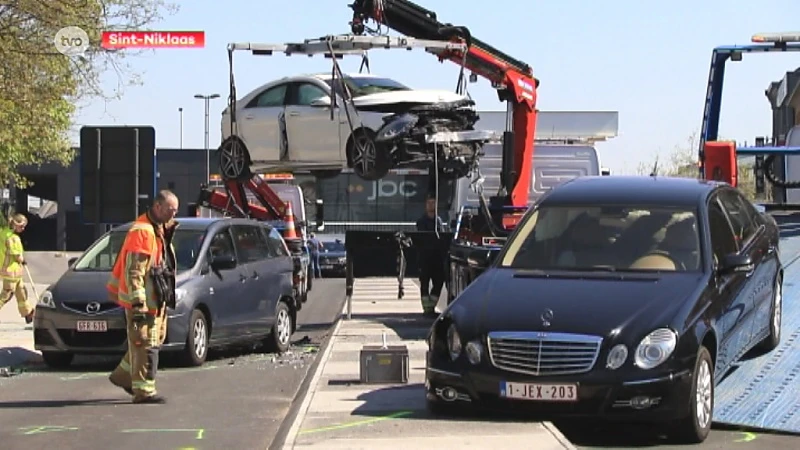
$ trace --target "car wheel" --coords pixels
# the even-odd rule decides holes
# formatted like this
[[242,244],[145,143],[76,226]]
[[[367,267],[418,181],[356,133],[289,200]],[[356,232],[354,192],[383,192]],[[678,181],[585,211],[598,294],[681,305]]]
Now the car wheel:
[[391,168],[391,155],[384,149],[376,145],[375,140],[375,133],[368,129],[361,128],[356,130],[349,140],[347,145],[348,161],[352,167],[356,175],[365,180],[374,181],[383,178],[388,173]]
[[42,357],[45,364],[47,367],[55,369],[63,369],[68,368],[71,364],[74,358],[74,354],[65,352],[56,352],[42,351]]
[[244,181],[252,177],[249,167],[250,163],[250,157],[249,152],[243,142],[236,137],[232,136],[225,140],[219,147],[219,165],[221,176],[226,180],[235,180]]
[[776,278],[772,301],[769,327],[770,331],[768,336],[760,345],[760,350],[768,352],[774,349],[780,344],[782,315],[782,276],[779,274]]
[[277,307],[274,323],[267,341],[267,346],[269,351],[277,353],[283,353],[287,351],[291,342],[292,331],[294,327],[292,317],[287,304],[281,301]]
[[682,420],[676,430],[680,442],[696,444],[705,441],[710,431],[713,419],[714,397],[713,363],[709,351],[702,345],[698,352],[692,378],[691,388],[688,409],[688,416]]
[[187,364],[191,366],[200,366],[204,364],[207,358],[208,351],[209,335],[208,321],[205,315],[202,311],[195,309],[192,313],[189,324],[186,345],[184,351],[184,358]]

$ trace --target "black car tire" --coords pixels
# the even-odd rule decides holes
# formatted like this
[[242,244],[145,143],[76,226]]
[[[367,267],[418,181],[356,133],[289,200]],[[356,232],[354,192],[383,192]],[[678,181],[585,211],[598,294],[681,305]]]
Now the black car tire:
[[[268,351],[281,354],[287,351],[290,347],[294,326],[292,316],[288,306],[284,301],[278,303],[275,314],[275,321],[268,337],[267,336],[266,344]],[[288,326],[288,332],[283,328]]]
[[68,368],[71,364],[74,358],[74,354],[65,352],[58,352],[42,351],[42,357],[45,364],[47,367],[55,369],[63,369]]
[[[675,428],[676,436],[681,443],[695,444],[704,442],[710,432],[713,421],[714,399],[714,367],[710,352],[702,345],[697,355],[692,377],[688,408],[688,416],[680,421]],[[707,396],[708,417],[705,424],[700,423],[698,415],[701,399]]]
[[190,366],[202,366],[205,362],[208,355],[209,333],[208,321],[204,313],[196,308],[191,314],[183,356],[185,363]]
[[774,349],[780,344],[781,334],[782,308],[782,275],[779,274],[776,278],[770,313],[769,334],[759,345],[759,350],[766,352],[772,351]]
[[[387,175],[392,166],[392,159],[387,149],[379,145],[375,141],[375,132],[366,128],[358,128],[353,134],[348,141],[346,148],[347,154],[347,160],[356,175],[360,178],[369,181],[375,181],[381,179]],[[361,150],[357,149],[358,145],[372,145],[375,154],[371,168],[366,169],[359,163],[355,162],[356,156]]]

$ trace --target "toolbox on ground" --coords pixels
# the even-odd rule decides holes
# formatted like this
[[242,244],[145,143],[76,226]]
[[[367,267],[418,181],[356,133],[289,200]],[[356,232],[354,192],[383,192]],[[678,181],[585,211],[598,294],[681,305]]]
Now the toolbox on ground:
[[360,381],[364,384],[375,384],[408,383],[409,373],[409,352],[407,346],[403,345],[387,345],[364,345],[360,352]]

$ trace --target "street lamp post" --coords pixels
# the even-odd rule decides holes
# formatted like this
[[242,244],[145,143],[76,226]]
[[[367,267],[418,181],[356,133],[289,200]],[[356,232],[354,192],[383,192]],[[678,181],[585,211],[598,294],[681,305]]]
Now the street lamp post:
[[183,108],[179,106],[178,110],[180,119],[180,148],[182,151],[183,147]]
[[210,185],[210,158],[209,135],[209,116],[210,100],[218,98],[221,96],[218,94],[209,94],[211,95],[196,94],[193,98],[204,100],[205,106],[205,143],[206,161],[206,165],[207,185]]

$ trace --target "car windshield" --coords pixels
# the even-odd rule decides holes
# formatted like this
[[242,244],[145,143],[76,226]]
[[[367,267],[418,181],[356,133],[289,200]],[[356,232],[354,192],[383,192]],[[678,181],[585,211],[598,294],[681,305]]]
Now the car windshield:
[[688,208],[653,206],[583,206],[543,205],[531,213],[520,226],[519,232],[508,242],[506,251],[499,263],[500,267],[530,270],[614,271],[674,271],[683,272],[700,270],[700,238],[698,232],[696,211]]
[[[348,88],[354,98],[367,95],[385,92],[398,91],[407,91],[412,89],[394,80],[388,78],[370,77],[344,77],[342,79]],[[343,97],[340,86],[340,79],[337,79],[335,87],[332,79],[327,79],[326,83],[336,91],[339,95]]]
[[[97,272],[111,271],[126,235],[126,231],[112,231],[104,236],[85,252],[75,263],[73,270],[84,272],[90,271]],[[173,239],[173,246],[176,252],[177,268],[179,272],[192,268],[196,262],[204,236],[204,230],[182,230],[178,228]]]
[[322,241],[324,251],[333,252],[344,252],[345,248],[344,243],[335,241]]

